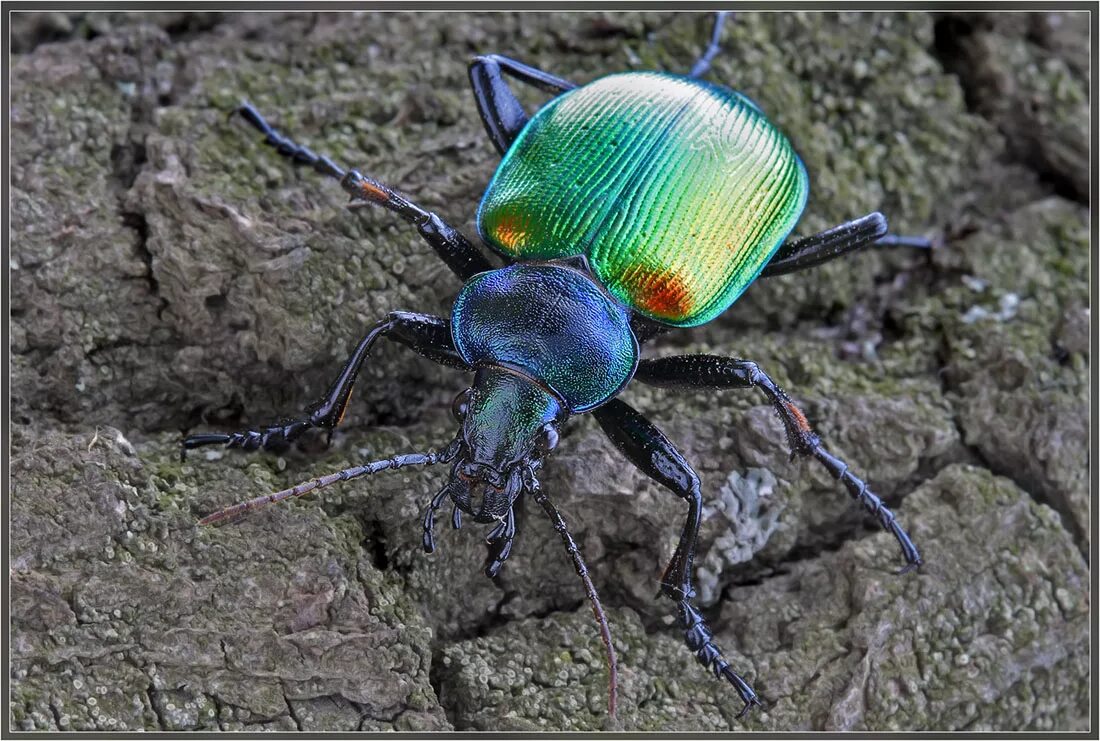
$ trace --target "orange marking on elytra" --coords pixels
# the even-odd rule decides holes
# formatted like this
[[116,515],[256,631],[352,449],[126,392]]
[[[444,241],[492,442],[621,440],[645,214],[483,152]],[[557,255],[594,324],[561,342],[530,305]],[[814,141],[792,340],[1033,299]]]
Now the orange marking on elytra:
[[665,270],[666,274],[661,280],[642,286],[638,286],[641,290],[636,293],[637,289],[632,287],[630,293],[636,295],[635,301],[641,309],[653,316],[673,320],[680,320],[690,314],[694,303],[688,289],[683,280]]
[[527,231],[523,229],[522,218],[514,214],[504,213],[499,216],[499,221],[493,229],[493,235],[501,246],[510,251],[515,252],[518,245],[522,243],[527,236]]

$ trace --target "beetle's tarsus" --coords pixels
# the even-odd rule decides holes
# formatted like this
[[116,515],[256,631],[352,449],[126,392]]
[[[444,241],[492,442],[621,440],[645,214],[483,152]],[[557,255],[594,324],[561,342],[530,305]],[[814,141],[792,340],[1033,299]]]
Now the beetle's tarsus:
[[[758,707],[763,708],[763,703],[751,688],[739,677],[734,673],[730,672],[752,695],[746,700],[743,695],[744,705],[742,709],[735,717],[740,720],[744,718],[749,713],[753,707]],[[724,674],[729,681],[736,687],[739,686],[729,676]]]
[[344,175],[345,170],[328,157],[317,154],[307,147],[297,144],[269,125],[262,115],[248,101],[242,101],[240,105],[228,115],[230,120],[237,113],[254,128],[264,135],[264,143],[273,148],[278,154],[289,159],[295,163],[307,165],[321,174],[340,180]]
[[247,451],[263,450],[268,451],[282,450],[301,435],[306,429],[315,426],[309,419],[296,419],[266,428],[244,430],[227,434],[209,433],[202,433],[189,436],[183,440],[183,449],[189,449],[209,445],[220,444],[228,448],[235,448]]
[[758,696],[748,683],[726,662],[720,649],[713,641],[713,635],[699,612],[686,600],[681,600],[678,605],[686,643],[689,649],[695,652],[697,660],[703,666],[713,671],[716,677],[724,678],[735,688],[745,705],[737,717],[741,718],[755,705],[761,705]]
[[936,241],[922,236],[898,235],[887,235],[882,237],[875,242],[876,246],[897,247],[907,247],[917,249],[926,249],[930,250],[936,247]]
[[811,451],[811,455],[823,465],[833,476],[843,484],[851,496],[888,531],[894,536],[900,547],[906,562],[906,567],[911,570],[921,565],[923,560],[917,548],[907,533],[897,521],[893,513],[870,488],[868,484],[853,474],[845,463],[829,453],[819,444]]

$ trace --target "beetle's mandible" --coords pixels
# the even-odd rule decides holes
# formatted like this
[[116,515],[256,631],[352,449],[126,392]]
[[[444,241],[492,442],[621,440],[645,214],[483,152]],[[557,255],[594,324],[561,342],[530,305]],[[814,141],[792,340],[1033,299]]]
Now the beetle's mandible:
[[[360,369],[377,339],[387,336],[429,359],[473,374],[473,384],[454,400],[458,435],[438,451],[409,453],[361,465],[223,509],[201,520],[202,525],[232,520],[264,504],[299,496],[333,483],[411,465],[450,464],[449,479],[423,510],[423,548],[433,552],[435,513],[450,499],[456,528],[464,515],[491,527],[485,573],[494,577],[510,554],[515,531],[514,506],[525,495],[538,503],[560,535],[592,605],[608,655],[610,716],[617,711],[617,666],[606,618],[580,553],[562,517],[539,485],[538,471],[558,441],[560,427],[573,415],[590,412],[628,461],[686,502],[688,512],[677,547],[660,581],[660,593],[675,604],[686,645],[702,664],[731,684],[744,704],[742,715],[761,700],[725,658],[693,601],[692,565],[703,503],[699,477],[669,439],[639,412],[616,397],[631,380],[676,389],[754,388],[765,395],[783,423],[791,453],[816,459],[899,543],[907,571],[922,564],[921,555],[889,509],[846,464],[826,450],[797,405],[755,362],[703,354],[641,359],[640,347],[662,331],[706,323],[725,311],[755,279],[803,270],[873,243],[929,246],[921,239],[888,237],[885,218],[877,212],[803,239],[786,241],[803,212],[810,184],[804,167],[788,140],[749,97],[701,79],[717,51],[724,15],[719,13],[708,49],[687,76],[658,72],[623,72],[581,86],[503,56],[479,56],[468,67],[474,98],[489,138],[503,158],[476,212],[479,235],[505,263],[498,269],[458,230],[387,185],[295,143],[278,132],[247,102],[238,111],[280,155],[337,180],[357,205],[376,204],[405,218],[464,283],[449,318],[395,310],[368,330],[323,398],[286,422],[227,434],[205,433],[186,437],[184,449],[214,444],[251,450],[281,447],[312,427],[331,431],[341,419]],[[529,116],[509,86],[506,76],[554,96]]]

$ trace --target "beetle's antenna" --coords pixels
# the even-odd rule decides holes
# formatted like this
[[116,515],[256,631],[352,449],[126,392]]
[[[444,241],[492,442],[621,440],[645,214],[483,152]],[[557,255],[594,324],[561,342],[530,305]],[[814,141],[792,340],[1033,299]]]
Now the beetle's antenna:
[[720,50],[720,40],[724,23],[727,16],[732,14],[728,11],[719,11],[716,16],[710,42],[707,48],[692,68],[689,76],[695,78],[702,77],[709,69],[710,63]]
[[609,688],[608,713],[612,720],[616,720],[618,687],[617,660],[611,637],[609,626],[598,595],[579,550],[565,523],[553,504],[541,490],[537,480],[533,475],[526,476],[528,489],[535,500],[545,511],[562,540],[573,561],[576,572],[583,582],[605,647],[609,673]]
[[228,521],[234,521],[261,507],[294,497],[300,497],[315,490],[343,481],[374,474],[383,471],[415,465],[427,466],[449,461],[456,455],[460,444],[456,441],[442,451],[436,452],[402,454],[356,466],[332,473],[298,484],[293,487],[235,504],[213,513],[199,520],[198,525],[212,525]]

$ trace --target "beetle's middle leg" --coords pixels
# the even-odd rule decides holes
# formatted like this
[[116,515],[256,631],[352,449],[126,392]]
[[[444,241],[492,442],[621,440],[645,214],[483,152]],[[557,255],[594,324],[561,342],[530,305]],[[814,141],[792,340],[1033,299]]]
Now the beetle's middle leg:
[[933,243],[925,237],[907,237],[887,234],[887,221],[881,213],[873,212],[865,216],[801,239],[786,243],[779,248],[761,273],[761,277],[774,277],[814,267],[870,245],[895,246],[930,249]]
[[273,425],[226,434],[204,433],[188,436],[183,442],[184,449],[216,444],[247,450],[266,449],[277,449],[292,441],[310,428],[320,428],[332,431],[342,420],[360,369],[377,339],[386,336],[411,348],[419,354],[441,364],[471,370],[454,346],[448,321],[435,316],[405,312],[391,312],[386,319],[374,325],[361,340],[324,396],[298,416],[283,420]]
[[761,704],[756,694],[748,684],[725,660],[702,616],[690,601],[695,595],[692,579],[692,565],[700,523],[702,500],[698,475],[662,432],[632,407],[621,400],[614,399],[592,412],[606,434],[628,459],[644,473],[688,502],[689,512],[675,551],[662,577],[659,593],[677,603],[686,644],[696,655],[698,662],[732,684],[745,704],[739,716],[745,714],[752,706]]
[[841,481],[853,498],[887,530],[895,537],[902,551],[906,564],[901,573],[917,568],[923,563],[920,553],[894,515],[871,490],[868,484],[853,474],[848,465],[828,452],[810,426],[804,414],[778,385],[753,361],[707,355],[684,355],[641,361],[634,378],[651,385],[674,388],[758,388],[768,397],[784,425],[793,456],[797,454],[812,457],[821,463],[833,477]]
[[428,211],[387,186],[354,170],[346,170],[328,157],[316,154],[307,147],[298,144],[276,131],[250,103],[243,102],[236,112],[263,135],[265,143],[296,164],[304,164],[323,174],[338,180],[354,201],[374,204],[396,213],[415,226],[424,239],[444,262],[464,281],[476,274],[491,269],[492,265],[461,233],[433,212]]

